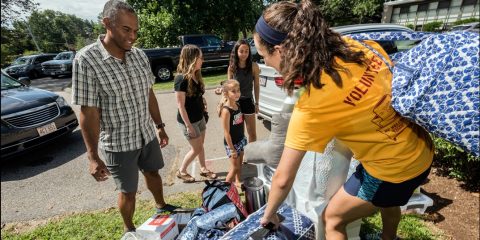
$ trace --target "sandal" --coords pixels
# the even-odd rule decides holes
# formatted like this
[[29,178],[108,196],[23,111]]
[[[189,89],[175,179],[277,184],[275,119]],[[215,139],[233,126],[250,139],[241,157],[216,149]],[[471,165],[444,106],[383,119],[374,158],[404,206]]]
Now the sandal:
[[217,178],[217,175],[211,171],[209,170],[208,170],[204,172],[202,171],[200,171],[200,176],[205,177],[209,179],[213,179],[212,180]]
[[191,183],[195,182],[195,178],[190,175],[191,174],[186,173],[184,174],[179,171],[178,169],[176,173],[177,178],[182,179],[184,183]]

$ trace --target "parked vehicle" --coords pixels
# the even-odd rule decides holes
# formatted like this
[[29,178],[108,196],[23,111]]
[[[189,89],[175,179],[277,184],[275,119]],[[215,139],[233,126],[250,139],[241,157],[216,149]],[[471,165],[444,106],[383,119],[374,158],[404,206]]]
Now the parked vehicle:
[[471,23],[468,23],[460,25],[454,26],[452,27],[450,31],[470,31],[479,33],[480,31],[480,22],[475,22]]
[[72,73],[72,66],[73,60],[75,56],[75,51],[68,51],[66,52],[62,52],[57,55],[53,60],[46,61],[41,64],[42,68],[42,71],[44,75],[50,76],[53,78],[57,77],[61,75],[71,75]]
[[[283,82],[282,76],[273,68],[266,66],[265,64],[259,63],[259,67],[261,71],[259,79],[260,83],[259,117],[271,122],[272,114],[281,112],[284,101],[287,96],[286,92],[281,89]],[[403,26],[392,24],[360,24],[356,25],[350,25],[331,28],[343,35],[347,34],[362,33],[393,31],[415,32],[409,28]],[[378,42],[385,50],[389,54],[410,49],[415,45],[416,41],[402,40],[404,41],[380,41]]]
[[204,69],[223,67],[228,67],[230,54],[233,47],[233,44],[225,42],[215,35],[205,34],[200,34],[198,35],[184,35],[179,37],[180,47],[147,49],[143,49],[149,59],[153,73],[161,81],[167,81],[173,79],[173,73],[178,64],[181,47],[187,44],[193,44],[198,46],[202,50],[204,61],[202,67]]
[[21,77],[29,77],[30,79],[34,79],[39,77],[43,75],[42,68],[41,64],[46,61],[51,60],[57,55],[55,54],[48,53],[46,54],[40,54],[36,55],[24,56],[18,58],[13,62],[11,66],[10,66],[5,69],[6,73],[12,77],[17,79]]
[[52,92],[31,87],[12,78],[3,71],[1,71],[1,158],[3,159],[12,157],[38,147],[60,137],[70,134],[78,125],[78,121],[72,109],[64,98]]

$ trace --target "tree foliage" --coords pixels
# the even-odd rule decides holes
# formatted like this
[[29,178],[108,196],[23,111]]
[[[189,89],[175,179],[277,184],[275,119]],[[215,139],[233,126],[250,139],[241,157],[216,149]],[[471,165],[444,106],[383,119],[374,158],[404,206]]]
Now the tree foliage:
[[263,8],[261,0],[189,0],[179,1],[171,0],[159,1],[151,0],[147,1],[139,0],[129,0],[128,2],[136,9],[140,20],[140,27],[138,45],[142,47],[153,47],[175,45],[177,44],[177,36],[188,34],[207,33],[216,34],[227,40],[237,40],[239,33],[243,33],[244,37],[253,27]]
[[4,26],[11,22],[15,17],[17,17],[22,14],[32,11],[37,7],[38,3],[35,3],[31,0],[1,0],[1,25]]

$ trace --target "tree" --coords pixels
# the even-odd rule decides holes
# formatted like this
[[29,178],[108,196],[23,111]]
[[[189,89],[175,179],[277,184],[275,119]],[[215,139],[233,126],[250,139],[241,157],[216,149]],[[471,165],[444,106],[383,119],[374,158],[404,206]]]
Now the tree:
[[35,3],[31,0],[1,0],[1,26],[5,26],[9,23],[16,17],[19,15],[35,10],[39,3]]
[[178,41],[176,36],[185,34],[208,33],[222,36],[226,40],[237,40],[239,32],[243,33],[244,38],[249,30],[253,29],[256,20],[260,14],[263,7],[259,0],[187,0],[179,1],[171,0],[157,1],[129,0],[128,2],[136,9],[140,22],[139,38],[137,42],[140,47],[153,47],[177,45]]

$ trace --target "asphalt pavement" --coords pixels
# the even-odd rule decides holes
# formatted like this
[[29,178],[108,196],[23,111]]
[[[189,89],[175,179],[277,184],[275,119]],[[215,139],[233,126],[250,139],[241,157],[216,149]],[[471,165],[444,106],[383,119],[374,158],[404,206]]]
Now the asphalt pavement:
[[[88,164],[85,147],[79,127],[71,135],[23,156],[12,159],[10,163],[3,165],[1,171],[1,220],[2,226],[6,223],[35,220],[40,220],[60,215],[116,207],[117,192],[112,178],[104,182],[96,182],[88,172]],[[183,137],[176,121],[177,108],[173,91],[155,92],[170,141],[169,145],[162,149],[165,163],[165,167],[160,171],[163,181],[165,195],[181,192],[201,190],[205,185],[199,174],[199,165],[197,160],[191,166],[190,171],[198,181],[191,184],[185,184],[175,177],[175,173],[189,149],[188,143]],[[207,167],[216,172],[220,179],[224,179],[228,171],[229,165],[223,145],[223,131],[216,110],[219,96],[215,95],[212,89],[207,89],[205,96],[207,101],[210,118],[207,127],[205,146],[207,161]],[[71,102],[70,87],[71,78],[52,79],[48,77],[32,80],[32,86],[56,92]],[[268,139],[269,133],[268,124],[257,119],[257,140]],[[140,178],[138,195],[139,199],[154,199],[146,188],[143,178]],[[244,167],[244,176],[256,176],[256,167],[247,163]],[[72,106],[78,117],[79,106]]]

